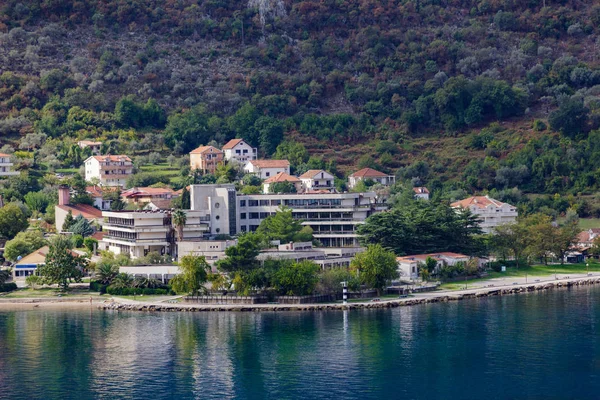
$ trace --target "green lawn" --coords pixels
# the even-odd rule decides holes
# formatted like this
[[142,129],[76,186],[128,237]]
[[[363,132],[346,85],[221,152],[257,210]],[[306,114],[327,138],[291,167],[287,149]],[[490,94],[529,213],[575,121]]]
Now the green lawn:
[[143,166],[140,168],[142,172],[152,173],[154,175],[161,176],[165,176],[169,178],[171,183],[177,184],[181,182],[180,169],[174,166],[169,166],[168,163],[159,163],[161,164],[147,165]]
[[579,227],[582,229],[586,230],[592,228],[600,228],[600,219],[598,218],[583,218],[579,220]]
[[[114,297],[123,299],[132,300],[143,302],[160,302],[168,299],[172,299],[173,296],[167,295],[147,295],[139,296],[141,295],[138,295],[134,296],[114,296]],[[179,303],[180,299],[173,299]]]
[[[583,264],[543,265],[537,265],[517,268],[507,268],[506,273],[490,271],[486,277],[484,278],[471,279],[466,281],[467,287],[470,284],[497,278],[517,277],[522,278],[526,276],[531,277],[542,277],[557,274],[585,274],[587,270],[586,268],[586,264],[582,263]],[[464,289],[465,285],[465,281],[459,281],[455,282],[445,283],[439,286],[439,290],[455,290]],[[600,263],[594,262],[590,262],[589,267],[589,272],[600,272]]]
[[79,168],[60,168],[55,170],[56,173],[70,174],[74,174],[79,172]]

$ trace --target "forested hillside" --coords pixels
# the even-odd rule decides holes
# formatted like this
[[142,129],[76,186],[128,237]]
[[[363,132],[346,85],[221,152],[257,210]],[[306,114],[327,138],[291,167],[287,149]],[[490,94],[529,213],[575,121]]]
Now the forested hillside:
[[53,169],[78,166],[83,156],[74,146],[77,140],[88,138],[104,140],[106,152],[146,156],[153,153],[178,157],[201,144],[222,143],[239,135],[257,146],[263,156],[289,157],[297,171],[317,166],[334,170],[340,178],[351,169],[370,165],[441,192],[519,189],[531,193],[590,194],[600,187],[600,5],[593,1],[561,0],[327,0],[316,1],[268,0],[233,1],[57,0],[34,1],[6,0],[0,7],[0,139],[5,151],[20,150],[21,168]]

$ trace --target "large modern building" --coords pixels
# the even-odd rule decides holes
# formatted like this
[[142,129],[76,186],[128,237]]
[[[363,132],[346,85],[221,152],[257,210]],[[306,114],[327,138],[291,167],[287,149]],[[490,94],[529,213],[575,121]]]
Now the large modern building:
[[365,193],[302,193],[237,195],[233,184],[223,185],[191,185],[191,210],[201,211],[210,217],[210,233],[233,235],[245,232],[255,231],[264,219],[276,213],[282,206],[291,208],[293,216],[312,228],[314,238],[318,240],[326,247],[342,247],[359,246],[357,228],[375,211],[376,194],[371,192]]
[[469,210],[480,219],[480,227],[484,233],[492,233],[495,227],[505,224],[515,222],[518,215],[516,207],[499,201],[487,196],[475,196],[459,201],[452,203],[451,206],[456,209],[467,209]]
[[96,178],[101,186],[125,186],[126,180],[133,172],[133,164],[130,158],[125,155],[107,155],[105,156],[92,156],[85,160],[85,177],[86,181],[91,182]]
[[10,160],[10,155],[8,154],[0,153],[0,177],[5,177],[17,175],[20,173],[16,171],[12,171],[13,164]]
[[[103,219],[103,229],[105,234],[100,244],[100,249],[108,250],[116,254],[126,253],[133,258],[145,256],[150,252],[175,255],[175,247],[176,233],[172,223],[171,212],[162,210],[154,211],[146,210],[138,211],[106,211],[102,213]],[[183,240],[189,240],[200,239],[209,231],[208,218],[204,212],[186,210],[187,220],[183,230]]]
[[222,149],[224,153],[225,160],[232,161],[243,164],[247,163],[249,161],[257,159],[257,148],[254,148],[247,143],[242,139],[231,139],[228,143],[224,145]]

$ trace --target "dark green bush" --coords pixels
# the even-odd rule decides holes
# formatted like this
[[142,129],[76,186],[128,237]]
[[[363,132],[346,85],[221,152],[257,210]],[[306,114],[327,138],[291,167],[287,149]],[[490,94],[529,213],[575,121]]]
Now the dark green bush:
[[17,289],[17,287],[16,283],[11,282],[11,283],[0,284],[0,292],[8,292],[13,291]]
[[131,296],[132,295],[165,295],[169,294],[170,290],[166,289],[134,288],[116,288],[109,285],[106,289],[106,293],[113,295]]

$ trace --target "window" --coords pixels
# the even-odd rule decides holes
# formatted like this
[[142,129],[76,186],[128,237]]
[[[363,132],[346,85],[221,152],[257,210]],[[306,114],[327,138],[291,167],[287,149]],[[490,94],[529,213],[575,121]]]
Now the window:
[[260,200],[259,202],[260,206],[269,206],[270,202],[269,200]]
[[247,226],[245,225],[241,225],[240,227],[242,232],[247,232]]
[[218,215],[216,215],[215,219],[218,220],[220,219],[220,216]]
[[265,175],[267,177],[271,176],[270,175],[270,172],[266,172]]
[[215,208],[219,208],[220,207],[220,203],[216,202],[215,204]]
[[253,212],[255,213],[249,213],[249,219],[258,219],[259,217],[259,213]]
[[273,206],[279,206],[281,204],[281,200],[271,200],[271,201],[270,205]]
[[248,202],[248,206],[250,207],[254,207],[258,206],[259,203],[258,200],[249,200]]
[[268,217],[270,214],[271,213],[261,212],[260,215],[260,219],[264,219]]
[[245,148],[243,151],[243,154],[247,154],[248,152],[247,148],[246,150]]
[[236,150],[236,154],[240,154],[240,150],[238,150],[240,149]]
[[246,205],[246,200],[240,200],[240,207],[245,207]]
[[246,213],[241,213],[240,215],[240,219],[246,219],[247,215]]

